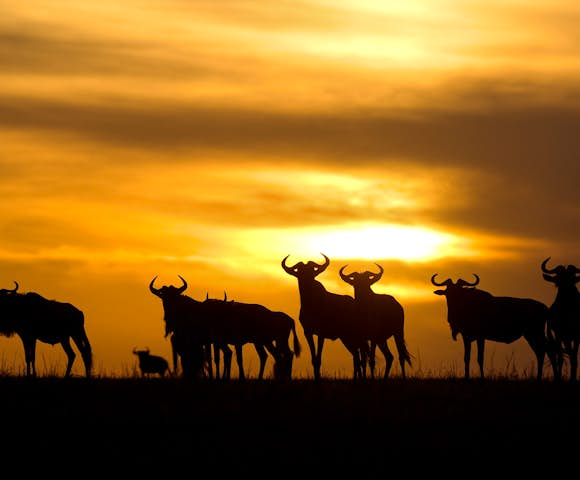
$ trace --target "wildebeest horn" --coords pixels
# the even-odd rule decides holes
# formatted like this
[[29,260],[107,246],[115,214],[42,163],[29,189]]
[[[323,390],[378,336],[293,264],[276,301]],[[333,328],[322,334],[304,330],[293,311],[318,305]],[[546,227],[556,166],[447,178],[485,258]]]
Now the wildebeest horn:
[[342,266],[339,271],[340,278],[345,282],[349,284],[351,284],[347,275],[344,274],[344,269],[349,265],[347,264],[343,266]]
[[15,288],[11,290],[7,290],[7,292],[14,293],[16,293],[19,287],[19,284],[15,281],[14,280]]
[[180,294],[182,293],[187,289],[188,285],[184,278],[180,275],[177,276],[182,280],[183,284],[178,290],[179,295]]
[[464,285],[469,286],[475,286],[479,284],[480,279],[478,275],[474,273],[473,276],[475,277],[475,281],[471,283],[464,280]]
[[155,276],[151,281],[149,285],[149,288],[152,293],[157,296],[161,296],[160,293],[159,289],[157,289],[153,286],[155,281],[157,278],[157,276]]
[[451,283],[452,283],[450,278],[449,280],[449,278],[442,282],[436,282],[435,279],[438,274],[439,273],[436,273],[432,275],[431,280],[432,284],[436,286],[447,286]]
[[293,268],[298,264],[296,264],[292,267],[290,267],[286,265],[286,261],[290,255],[288,255],[282,260],[281,265],[282,267],[286,272],[287,273],[291,275],[295,275],[295,273],[293,270]]
[[224,302],[227,301],[227,294],[225,290],[224,291],[224,300],[223,300]]
[[557,267],[553,269],[549,269],[547,268],[547,264],[551,257],[547,257],[543,262],[542,261],[541,268],[543,272],[548,274],[552,274],[556,272]]
[[375,264],[379,269],[380,270],[379,273],[376,274],[372,273],[372,275],[376,275],[376,279],[372,282],[375,283],[379,280],[380,280],[384,272],[384,270],[382,266],[376,263]]
[[319,265],[319,273],[321,273],[328,267],[330,263],[330,259],[323,253],[320,254],[325,258],[325,262],[323,264]]

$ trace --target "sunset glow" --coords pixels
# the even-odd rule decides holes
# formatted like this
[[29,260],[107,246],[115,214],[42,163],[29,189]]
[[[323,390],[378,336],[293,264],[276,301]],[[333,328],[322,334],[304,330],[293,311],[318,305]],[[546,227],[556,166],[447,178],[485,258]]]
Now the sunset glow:
[[[410,349],[421,350],[426,364],[437,365],[455,359],[441,298],[434,296],[430,278],[435,271],[447,276],[480,274],[485,288],[499,294],[533,297],[550,304],[555,290],[542,279],[539,263],[549,255],[556,264],[580,264],[579,155],[580,6],[576,2],[415,0],[407,2],[301,0],[296,2],[144,0],[87,2],[67,0],[0,1],[0,288],[10,288],[16,279],[23,289],[78,304],[84,311],[102,370],[119,372],[135,362],[130,350],[138,343],[168,355],[161,304],[146,288],[156,274],[161,284],[173,284],[185,275],[191,297],[221,296],[226,289],[233,297],[290,313],[297,322],[300,308],[297,284],[280,266],[281,259],[320,262],[324,252],[332,263],[318,279],[330,290],[353,294],[336,272],[345,263],[364,270],[382,265],[386,271],[374,291],[395,295],[405,306]],[[19,364],[20,346],[15,339],[0,338],[1,346]],[[339,345],[328,362],[329,371],[349,364]],[[309,359],[301,358],[297,369],[308,372]],[[47,348],[44,354],[60,362],[60,353]]]

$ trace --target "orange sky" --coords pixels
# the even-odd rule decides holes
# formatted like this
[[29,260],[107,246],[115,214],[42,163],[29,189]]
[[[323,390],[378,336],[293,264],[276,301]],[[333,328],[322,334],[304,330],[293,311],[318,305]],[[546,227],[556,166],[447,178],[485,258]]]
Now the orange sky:
[[[434,294],[429,279],[436,272],[445,277],[481,275],[481,287],[497,294],[532,297],[550,304],[555,290],[541,278],[540,262],[550,255],[555,263],[579,265],[580,117],[580,5],[571,1],[422,1],[396,2],[261,1],[26,1],[0,1],[0,287],[11,288],[15,279],[22,289],[75,304],[84,311],[98,374],[131,375],[137,362],[130,350],[148,345],[152,352],[168,356],[160,300],[148,293],[148,282],[157,274],[160,284],[178,284],[178,273],[188,279],[190,295],[199,300],[207,295],[260,303],[298,318],[299,300],[296,279],[283,273],[279,261],[320,260],[323,251],[333,262],[320,279],[331,292],[352,293],[336,272],[344,264],[368,270],[378,261],[386,270],[374,291],[394,294],[405,307],[407,343],[417,362],[408,374],[461,372],[462,344],[451,340],[444,301]],[[534,357],[523,340],[509,346],[489,344],[486,363],[500,372],[514,365],[529,371]],[[327,346],[323,371],[330,375],[351,375],[350,359],[337,341]],[[2,371],[23,371],[24,361],[19,340],[0,338]],[[38,371],[64,369],[65,358],[60,347],[38,345]],[[311,374],[307,348],[295,367],[297,376]],[[248,348],[247,369],[255,376],[258,358]]]

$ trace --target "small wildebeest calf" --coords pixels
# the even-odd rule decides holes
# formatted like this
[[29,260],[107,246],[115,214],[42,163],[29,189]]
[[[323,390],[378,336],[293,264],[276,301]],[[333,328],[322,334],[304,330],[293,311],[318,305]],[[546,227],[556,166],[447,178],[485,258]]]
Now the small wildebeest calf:
[[169,370],[169,365],[166,359],[162,357],[150,354],[149,348],[142,350],[138,350],[134,348],[133,353],[139,358],[139,366],[142,376],[147,376],[150,374],[157,374],[162,378]]

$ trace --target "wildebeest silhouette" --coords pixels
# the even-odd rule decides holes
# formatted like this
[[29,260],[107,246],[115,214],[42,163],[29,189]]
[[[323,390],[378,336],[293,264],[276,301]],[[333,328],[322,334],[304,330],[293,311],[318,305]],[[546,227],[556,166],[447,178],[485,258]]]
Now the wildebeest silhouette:
[[371,377],[374,378],[375,358],[375,352],[377,345],[384,356],[386,364],[384,374],[384,379],[388,377],[394,358],[387,344],[388,339],[394,337],[397,350],[402,377],[406,378],[405,364],[411,365],[411,357],[408,351],[404,337],[404,310],[402,306],[392,295],[375,293],[370,286],[380,280],[384,272],[383,266],[376,264],[379,269],[378,273],[368,271],[345,274],[346,265],[340,268],[339,273],[341,279],[345,282],[354,287],[354,297],[359,311],[358,327],[365,338],[370,341],[370,347],[369,364]]
[[534,299],[495,296],[486,291],[475,288],[480,280],[478,275],[474,274],[475,282],[468,282],[460,278],[455,283],[449,278],[442,282],[436,282],[437,273],[430,278],[434,286],[445,286],[445,290],[435,290],[434,294],[446,297],[448,313],[447,317],[451,330],[452,338],[456,341],[458,334],[462,336],[464,347],[464,378],[469,379],[469,370],[471,345],[475,340],[477,347],[477,360],[480,372],[480,378],[484,379],[484,349],[486,340],[509,344],[522,337],[527,341],[536,356],[537,364],[536,379],[541,381],[545,356],[549,354],[553,369],[555,366],[555,359],[549,350],[546,334],[546,327],[548,315],[548,306]]
[[171,285],[163,286],[157,289],[154,285],[157,275],[151,281],[149,285],[149,291],[162,300],[165,326],[165,336],[170,338],[173,354],[175,370],[177,366],[177,357],[181,360],[182,373],[184,377],[193,378],[202,378],[211,359],[212,342],[209,341],[200,320],[203,314],[201,302],[183,294],[188,285],[184,278],[179,276],[183,286],[178,287]]
[[555,300],[549,308],[548,325],[548,334],[555,344],[555,352],[557,356],[557,366],[556,379],[561,379],[564,355],[568,355],[570,366],[570,374],[569,378],[572,382],[577,380],[578,352],[580,341],[580,293],[576,285],[580,280],[580,269],[573,265],[564,266],[558,265],[552,269],[547,267],[550,257],[542,262],[541,267],[544,279],[554,284],[557,289]]
[[[261,351],[270,353],[274,359],[274,378],[285,380],[290,380],[294,356],[298,357],[301,352],[301,346],[296,332],[294,319],[284,312],[271,310],[262,304],[240,302],[224,299],[225,300],[207,299],[204,303],[208,309],[208,315],[214,325],[224,325],[223,339],[236,338],[247,343],[253,343],[259,355]],[[263,358],[260,354],[260,367],[258,378],[263,378],[267,357],[267,353]],[[293,336],[293,348],[289,344],[290,336]],[[219,336],[219,331],[214,331],[214,335]]]
[[37,341],[53,345],[59,343],[62,347],[67,356],[67,364],[64,377],[69,377],[76,355],[70,343],[71,337],[80,353],[84,364],[86,377],[91,377],[92,361],[92,349],[85,330],[85,321],[83,312],[71,304],[48,299],[34,292],[18,293],[19,284],[15,282],[15,289],[0,289],[0,334],[9,337],[15,334],[21,339],[24,348],[27,376],[36,376],[35,360],[36,346]]
[[[359,315],[355,301],[353,297],[329,292],[316,277],[326,270],[330,263],[330,259],[324,254],[320,254],[325,258],[324,263],[318,264],[313,261],[299,262],[290,267],[286,264],[289,254],[281,261],[281,265],[286,273],[297,278],[300,298],[300,309],[299,320],[303,328],[310,351],[315,380],[321,380],[322,355],[325,339],[333,340],[340,339],[352,356],[353,362],[353,379],[364,378],[363,358],[368,350],[368,344],[357,328],[357,323]],[[317,335],[317,348],[314,340]]]
[[[182,287],[166,286],[159,288],[154,287],[155,277],[150,284],[150,291],[163,300],[166,333],[172,334],[172,341],[182,357],[190,350],[199,351],[202,346],[216,345],[225,351],[228,345],[234,345],[240,380],[246,379],[243,361],[243,344],[253,344],[260,358],[259,379],[263,378],[268,352],[274,357],[276,364],[274,368],[275,372],[287,372],[288,359],[285,355],[287,351],[284,347],[284,335],[287,346],[294,321],[288,316],[280,312],[274,313],[265,307],[257,304],[247,304],[231,301],[206,298],[205,301],[198,301],[183,294],[188,284],[181,276]],[[229,362],[225,359],[224,364],[225,378],[229,379]]]
[[151,354],[149,348],[141,350],[134,348],[132,352],[134,354],[138,357],[139,367],[142,376],[147,376],[151,374],[156,374],[163,378],[169,370],[169,364],[166,359],[160,356]]

